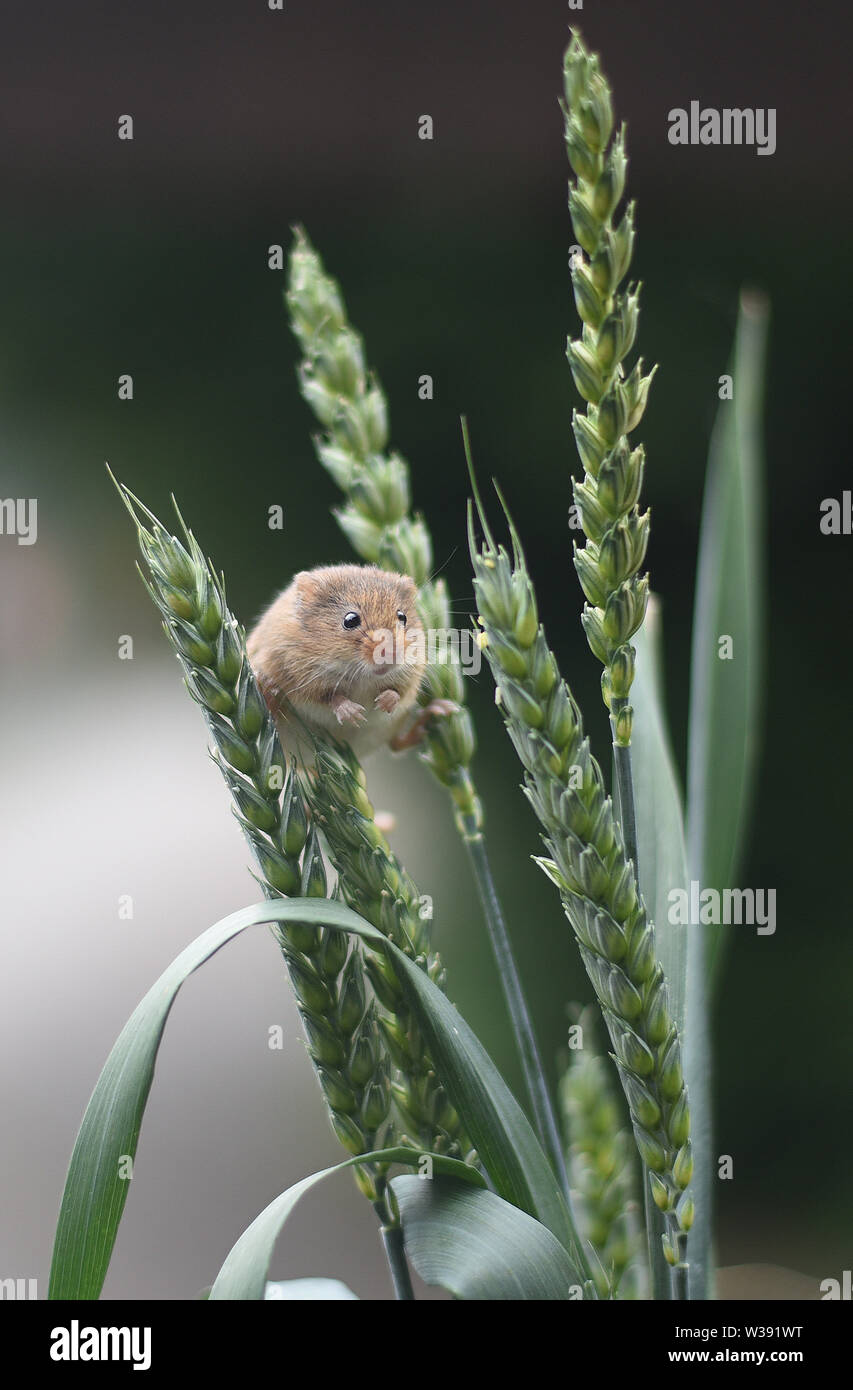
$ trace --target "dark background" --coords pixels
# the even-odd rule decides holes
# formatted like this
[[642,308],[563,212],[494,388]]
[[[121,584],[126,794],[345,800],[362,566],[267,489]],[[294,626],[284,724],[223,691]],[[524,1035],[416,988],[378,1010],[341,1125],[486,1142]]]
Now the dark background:
[[[569,423],[575,396],[563,350],[576,325],[567,267],[566,165],[557,100],[569,21],[600,54],[628,128],[629,192],[639,205],[634,273],[644,281],[639,351],[660,366],[641,433],[647,451],[646,496],[654,511],[649,566],[663,605],[668,695],[676,753],[684,768],[690,622],[705,456],[742,284],[761,286],[772,299],[766,422],[768,632],[766,708],[757,806],[740,881],[777,889],[777,935],[736,939],[716,1006],[718,1152],[734,1155],[735,1181],[719,1184],[719,1262],[772,1261],[824,1279],[850,1266],[851,984],[849,861],[849,538],[821,535],[819,502],[850,485],[847,438],[850,321],[849,17],[841,7],[587,3],[581,12],[560,3],[299,4],[119,3],[3,7],[0,262],[0,476],[3,496],[39,496],[40,544],[25,550],[0,537],[4,739],[25,750],[40,743],[31,694],[43,695],[45,718],[74,746],[73,682],[114,664],[116,632],[135,634],[136,660],[183,710],[180,683],[134,571],[133,537],[104,471],[104,460],[163,517],[172,489],[205,549],[226,572],[232,606],[247,625],[295,569],[349,557],[329,511],[336,489],[315,462],[281,295],[283,276],[267,269],[267,249],[301,221],[342,288],[391,404],[392,444],[410,460],[416,502],[431,523],[437,560],[463,613],[472,595],[463,529],[467,486],[457,417],[466,411],[480,472],[500,478],[527,548],[550,640],[583,708],[598,757],[608,759],[597,667],[583,640],[566,523],[576,457]],[[528,859],[538,840],[484,672],[469,693],[481,743],[474,772],[486,802],[493,859],[547,1057],[555,1058],[565,1038],[567,1000],[588,998],[588,987],[553,891]],[[431,819],[449,814],[411,757],[395,787],[399,853],[437,904],[436,936],[449,965],[452,995],[511,1079],[518,1080],[485,935],[463,861]],[[705,105],[777,108],[777,150],[669,146],[667,112],[694,99]],[[44,1270],[58,1182],[97,1062],[45,1138],[53,1166],[36,1203],[42,1230],[24,1274]],[[56,787],[31,823],[42,854],[67,821],[69,787]],[[79,852],[94,885],[99,876],[99,839],[81,833]],[[88,1010],[102,964],[87,961],[79,1007]],[[259,1185],[262,1206],[282,1185],[274,1162]],[[267,530],[267,507],[284,504],[285,532]],[[118,402],[117,377],[133,374],[134,402]],[[26,1134],[32,1097],[6,1118]],[[434,376],[435,401],[418,401],[417,377]],[[89,747],[80,756],[91,786],[102,775]],[[117,140],[117,118],[134,116],[134,142]],[[159,810],[171,815],[182,789],[173,778]],[[434,141],[417,140],[419,114],[433,115]],[[102,1058],[116,1030],[107,1022],[92,1056]],[[131,733],[157,765],[143,720]],[[118,1023],[136,1002],[135,987],[117,1002]],[[109,762],[121,756],[120,739],[97,751]],[[179,943],[209,923],[179,923]],[[188,755],[204,760],[201,725]],[[227,1113],[228,1075],[217,1080]]]

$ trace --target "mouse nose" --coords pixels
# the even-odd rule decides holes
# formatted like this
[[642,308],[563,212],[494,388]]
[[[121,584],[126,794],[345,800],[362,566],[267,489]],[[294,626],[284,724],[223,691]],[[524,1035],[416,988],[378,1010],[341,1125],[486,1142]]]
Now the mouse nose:
[[396,665],[395,634],[387,628],[376,628],[368,631],[366,635],[373,665],[381,669]]

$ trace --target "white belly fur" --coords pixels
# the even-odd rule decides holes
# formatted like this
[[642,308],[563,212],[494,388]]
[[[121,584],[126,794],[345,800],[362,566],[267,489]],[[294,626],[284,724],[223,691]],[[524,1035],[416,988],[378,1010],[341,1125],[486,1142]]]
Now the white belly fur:
[[284,712],[277,717],[276,724],[284,751],[295,756],[305,764],[313,763],[313,748],[308,730],[316,730],[351,746],[359,760],[386,744],[407,726],[412,719],[414,702],[401,702],[391,715],[373,706],[365,706],[363,722],[340,724],[331,708],[314,704],[307,706],[294,702],[293,706],[297,719]]

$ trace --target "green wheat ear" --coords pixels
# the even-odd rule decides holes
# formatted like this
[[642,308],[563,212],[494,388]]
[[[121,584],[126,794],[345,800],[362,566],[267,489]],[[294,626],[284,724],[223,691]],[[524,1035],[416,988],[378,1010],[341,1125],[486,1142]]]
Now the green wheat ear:
[[567,355],[576,386],[587,405],[584,412],[573,411],[573,431],[585,474],[582,482],[573,482],[574,502],[587,543],[574,549],[574,562],[586,600],[582,621],[591,650],[603,664],[602,693],[611,715],[615,744],[626,747],[631,741],[632,713],[628,698],[634,675],[635,651],[629,640],[642,624],[648,596],[648,576],[639,573],[645,559],[649,530],[649,511],[640,514],[638,504],[645,466],[642,444],[632,449],[627,438],[642,419],[654,370],[644,377],[641,358],[627,377],[622,364],[634,345],[639,311],[639,285],[619,290],[631,261],[634,239],[634,204],[629,204],[617,224],[615,214],[624,190],[626,167],[624,124],[614,138],[611,92],[596,55],[589,53],[576,32],[564,56],[565,140],[569,161],[576,177],[569,190],[569,208],[575,235],[582,251],[572,255],[571,270],[575,301],[583,326],[581,338],[568,341]]
[[[302,230],[297,228],[289,264],[287,299],[291,325],[303,352],[298,375],[302,392],[324,431],[313,440],[319,459],[345,495],[345,505],[334,513],[356,551],[366,560],[409,573],[419,587],[419,613],[426,631],[445,632],[455,626],[444,580],[431,578],[432,542],[422,515],[411,514],[409,467],[398,453],[388,453],[388,413],[384,395],[375,377],[367,371],[362,339],[348,322],[341,292]],[[456,825],[468,853],[486,921],[540,1139],[548,1149],[565,1192],[568,1187],[558,1123],[508,933],[493,880],[484,834],[482,806],[469,769],[475,752],[474,728],[464,702],[464,683],[458,663],[439,661],[429,665],[419,697],[424,706],[437,699],[453,702],[452,712],[427,724],[423,758],[452,799]]]
[[[419,890],[390,848],[376,824],[363,770],[351,747],[317,739],[315,775],[303,778],[304,791],[314,818],[325,838],[343,899],[422,968],[440,989],[445,990],[446,972],[440,956],[431,946],[431,915],[424,915]],[[458,1116],[438,1080],[421,1033],[408,1006],[398,978],[386,956],[365,948],[366,969],[377,999],[379,1025],[396,1068],[391,1084],[402,1142],[472,1162],[474,1157]]]
[[[296,228],[289,261],[286,297],[291,326],[303,353],[298,373],[301,392],[323,429],[313,440],[318,459],[343,493],[346,501],[333,514],[356,552],[366,561],[411,575],[419,589],[418,607],[425,631],[450,630],[455,624],[444,579],[432,579],[433,556],[431,536],[421,513],[411,514],[410,468],[400,453],[387,451],[389,434],[387,400],[374,374],[367,372],[362,337],[348,321],[341,292],[302,228]],[[429,666],[419,697],[424,706],[436,698],[453,701],[458,710],[427,725],[423,759],[451,796],[462,835],[476,834],[482,823],[481,806],[469,772],[476,740],[465,702],[464,680],[458,664],[443,661]]]
[[[163,627],[183,669],[188,692],[203,711],[211,737],[212,755],[231,792],[234,813],[253,851],[259,873],[255,875],[266,897],[327,897],[327,879],[315,829],[309,827],[308,814],[294,765],[287,770],[274,724],[245,654],[245,634],[226,603],[224,580],[216,575],[178,512],[185,541],[173,536],[127,488],[113,480],[136,527],[139,545],[149,573],[142,581],[163,619]],[[346,1151],[354,1156],[379,1147],[378,1137],[385,1132],[390,1104],[390,1058],[368,990],[361,948],[340,932],[310,925],[281,923],[273,929],[287,966],[308,1046],[334,1131]],[[372,1165],[353,1169],[358,1188],[376,1205],[384,1197],[386,1167]]]
[[513,555],[494,542],[481,513],[486,539],[481,548],[475,540],[472,508],[469,514],[469,539],[483,648],[497,685],[496,698],[525,773],[525,792],[543,828],[548,857],[536,860],[557,887],[607,1025],[640,1154],[648,1170],[652,1198],[668,1220],[663,1250],[673,1270],[673,1286],[678,1297],[686,1296],[686,1238],[692,1221],[690,1121],[678,1031],[670,1011],[667,984],[655,950],[654,929],[640,897],[634,864],[626,854],[623,834],[583,729],[581,711],[561,676],[539,620],[536,597],[517,535],[510,521]]

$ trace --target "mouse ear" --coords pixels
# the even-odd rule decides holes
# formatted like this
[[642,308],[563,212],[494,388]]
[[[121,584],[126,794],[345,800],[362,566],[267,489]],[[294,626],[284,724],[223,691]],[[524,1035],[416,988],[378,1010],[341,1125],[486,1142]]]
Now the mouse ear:
[[296,574],[293,581],[298,599],[303,602],[308,602],[316,596],[319,589],[319,585],[315,575],[310,571],[301,571]]
[[399,590],[402,601],[408,603],[413,601],[417,592],[416,586],[412,578],[408,576],[402,576],[399,585]]

